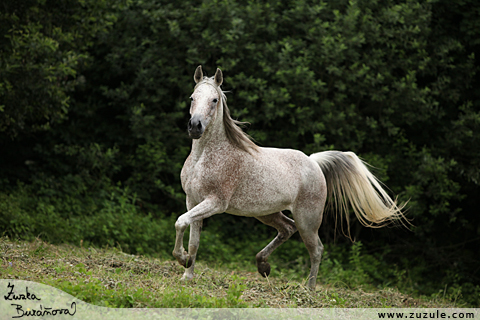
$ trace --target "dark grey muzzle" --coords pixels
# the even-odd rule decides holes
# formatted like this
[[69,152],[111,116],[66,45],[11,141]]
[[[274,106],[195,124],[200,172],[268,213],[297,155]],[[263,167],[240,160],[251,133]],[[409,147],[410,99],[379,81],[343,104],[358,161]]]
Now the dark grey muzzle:
[[189,136],[193,139],[199,139],[202,135],[204,131],[204,127],[200,119],[201,118],[196,115],[195,115],[189,120],[188,125],[188,130]]

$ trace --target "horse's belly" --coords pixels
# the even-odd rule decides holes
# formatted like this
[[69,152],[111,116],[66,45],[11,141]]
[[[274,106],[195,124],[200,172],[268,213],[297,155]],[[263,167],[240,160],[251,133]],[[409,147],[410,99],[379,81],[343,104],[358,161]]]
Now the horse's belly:
[[230,214],[239,216],[250,217],[263,216],[278,212],[285,210],[292,210],[290,205],[284,204],[286,205],[266,206],[259,206],[255,208],[254,206],[246,207],[229,207],[226,212]]

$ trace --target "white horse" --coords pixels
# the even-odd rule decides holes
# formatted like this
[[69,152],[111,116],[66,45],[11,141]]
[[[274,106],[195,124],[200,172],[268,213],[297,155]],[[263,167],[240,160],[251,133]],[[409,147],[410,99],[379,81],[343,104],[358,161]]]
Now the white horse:
[[[182,279],[192,279],[194,275],[194,265],[199,243],[203,219],[224,212],[239,216],[254,217],[279,231],[277,237],[256,255],[257,267],[261,276],[268,276],[271,270],[267,260],[272,252],[298,230],[309,252],[311,263],[308,287],[314,290],[322,254],[324,249],[318,234],[327,197],[332,199],[336,209],[342,213],[348,212],[347,201],[351,204],[357,217],[362,224],[372,227],[379,227],[390,221],[403,219],[401,208],[387,194],[359,158],[351,152],[327,151],[313,154],[309,157],[297,150],[258,147],[239,127],[240,122],[233,120],[230,116],[225,96],[220,87],[223,81],[222,71],[218,68],[214,77],[204,77],[200,65],[193,74],[196,85],[191,97],[190,118],[188,125],[188,132],[193,141],[191,153],[185,162],[181,174],[182,187],[186,194],[187,212],[179,217],[175,224],[176,240],[173,255],[186,270]],[[184,230],[191,225],[188,252],[183,247]],[[293,220],[283,214],[282,209],[291,211]]]

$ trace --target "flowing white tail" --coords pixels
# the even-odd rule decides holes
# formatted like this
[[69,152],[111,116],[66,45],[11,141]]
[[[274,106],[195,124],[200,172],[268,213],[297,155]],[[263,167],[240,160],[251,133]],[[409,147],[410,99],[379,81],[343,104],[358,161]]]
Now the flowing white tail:
[[359,221],[364,225],[370,227],[381,227],[390,222],[406,220],[401,211],[405,205],[398,206],[396,200],[392,200],[381,186],[378,180],[368,169],[363,161],[352,152],[327,151],[313,154],[309,157],[317,162],[326,178],[327,186],[327,196],[329,200],[329,206],[345,215],[348,223],[348,201]]

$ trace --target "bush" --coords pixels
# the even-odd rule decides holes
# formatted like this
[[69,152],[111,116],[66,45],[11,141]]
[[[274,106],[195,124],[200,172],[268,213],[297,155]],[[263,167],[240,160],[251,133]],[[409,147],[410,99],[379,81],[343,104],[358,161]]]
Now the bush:
[[[122,251],[137,254],[147,254],[165,257],[170,257],[175,238],[174,217],[143,212],[136,203],[135,195],[130,193],[128,189],[117,186],[104,191],[111,191],[108,198],[97,197],[93,194],[76,195],[64,193],[61,198],[53,195],[47,196],[49,189],[40,189],[35,193],[30,186],[19,185],[10,195],[0,194],[0,221],[5,229],[4,234],[10,237],[30,240],[39,237],[51,243],[72,243],[79,245],[103,247],[104,246],[119,247]],[[90,205],[85,205],[85,197],[91,201]]]
[[[441,278],[452,288],[474,291],[480,280],[477,273],[480,223],[476,202],[480,195],[480,119],[477,75],[479,47],[477,21],[478,1],[468,0],[459,3],[440,1],[313,1],[301,0],[258,3],[249,1],[217,0],[171,2],[152,0],[136,2],[86,1],[60,1],[28,0],[19,5],[7,2],[1,18],[0,63],[6,67],[1,82],[0,126],[0,172],[2,199],[0,218],[3,233],[25,237],[42,235],[54,242],[66,241],[118,245],[131,252],[156,252],[172,241],[174,229],[166,226],[185,210],[185,198],[178,175],[191,146],[185,130],[188,119],[188,98],[193,88],[192,74],[199,63],[210,76],[217,66],[222,69],[232,115],[251,124],[249,132],[261,145],[294,148],[309,153],[332,149],[352,150],[372,164],[401,202],[410,199],[408,215],[413,221],[412,233],[397,229],[367,230],[352,219],[352,235],[368,249],[383,253],[380,262],[407,268],[423,283],[414,290],[431,293],[429,286],[444,288]],[[217,216],[207,223],[203,248],[231,262],[237,255],[261,249],[259,243],[267,243],[271,233],[251,220]],[[327,244],[334,241],[334,227],[327,217],[320,234]],[[296,254],[287,261],[297,261],[299,247],[294,244],[285,246]],[[350,266],[360,263],[338,259],[347,275]],[[375,276],[363,263],[358,277]],[[361,281],[352,276],[349,282]]]

